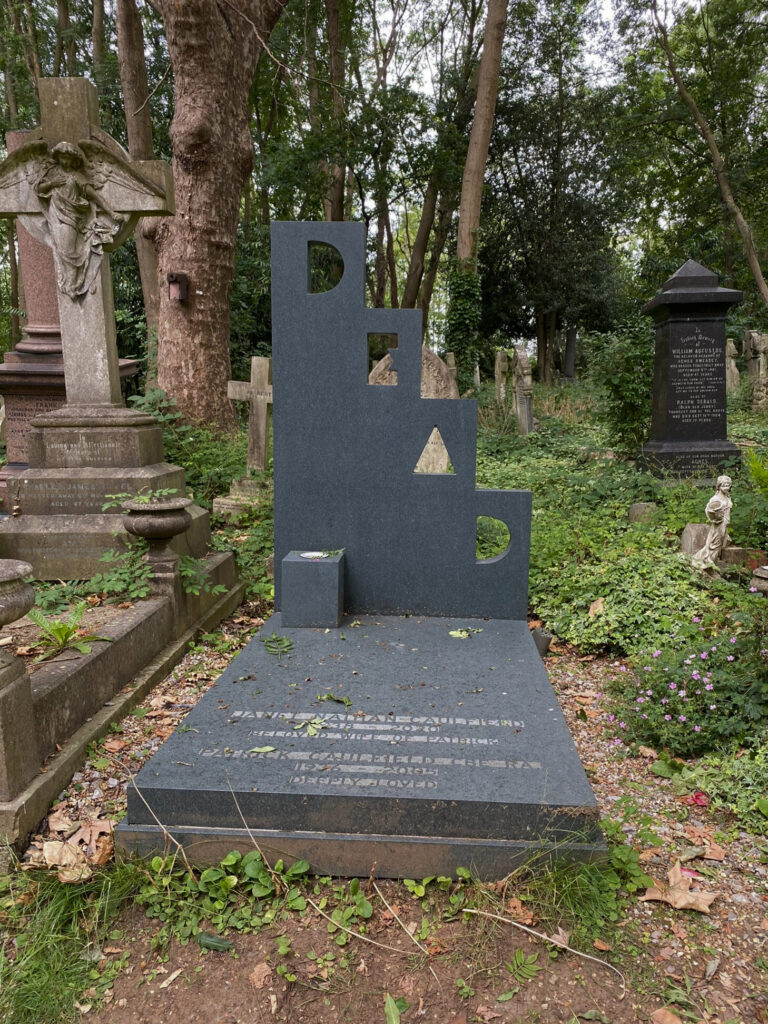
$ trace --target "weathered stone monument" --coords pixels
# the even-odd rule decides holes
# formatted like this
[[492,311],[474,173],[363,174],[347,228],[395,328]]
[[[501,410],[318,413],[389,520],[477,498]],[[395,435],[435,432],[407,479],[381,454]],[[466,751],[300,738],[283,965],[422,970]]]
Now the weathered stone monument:
[[768,411],[768,335],[752,331],[745,333],[745,349],[749,374],[753,382],[752,393],[752,406],[755,411],[762,412]]
[[649,441],[643,447],[643,460],[655,471],[686,476],[713,477],[726,460],[739,454],[738,447],[727,439],[725,318],[728,309],[742,300],[742,292],[719,287],[717,275],[690,259],[663,286],[661,292],[644,307],[656,324],[652,421]]
[[511,367],[514,378],[514,398],[518,430],[521,435],[528,435],[533,429],[532,398],[533,391],[532,372],[529,358],[524,346],[520,345],[512,349]]
[[507,376],[509,369],[509,362],[507,353],[504,349],[500,349],[496,353],[494,361],[494,375],[495,397],[496,402],[499,407],[504,407],[506,400]]
[[255,356],[251,360],[250,381],[228,381],[228,398],[233,401],[240,401],[249,403],[248,447],[245,478],[231,481],[229,495],[213,499],[213,512],[229,522],[238,523],[244,515],[259,503],[261,484],[252,474],[264,472],[267,466],[272,399],[272,362],[271,358]]
[[[108,252],[123,242],[141,216],[166,214],[174,211],[172,181],[168,165],[160,161],[131,161],[127,153],[98,126],[96,89],[84,79],[43,79],[40,83],[41,124],[0,166],[0,215],[17,216],[29,233],[53,251],[67,405],[32,418],[28,431],[28,468],[9,483],[12,515],[0,524],[0,556],[20,558],[32,564],[37,578],[86,578],[104,566],[98,563],[103,552],[115,546],[114,530],[122,532],[121,509],[104,512],[108,495],[172,491],[184,494],[184,471],[164,462],[161,429],[152,417],[126,409],[122,402]],[[204,555],[210,535],[207,512],[193,508],[191,528],[176,541],[181,553]]]
[[733,393],[738,392],[740,385],[740,373],[736,362],[738,354],[734,341],[729,338],[726,342],[726,389],[727,393]]
[[[391,876],[448,873],[468,864],[479,877],[501,877],[531,853],[556,847],[572,856],[589,856],[603,849],[594,799],[526,622],[531,493],[475,488],[477,404],[474,400],[421,399],[421,312],[364,307],[365,232],[362,224],[272,224],[272,296],[275,417],[275,556],[278,611],[190,714],[184,733],[175,733],[138,774],[118,836],[122,845],[146,852],[164,847],[164,828],[203,862],[256,842],[268,858],[304,857],[318,873]],[[390,351],[397,384],[381,388],[368,383],[369,334],[396,334],[397,346]],[[476,560],[476,518],[498,517],[509,528],[509,548],[497,558]],[[332,290],[314,293],[309,270],[314,246],[332,246],[344,274]],[[455,473],[415,473],[421,452],[436,427],[448,450]]]
[[[420,392],[421,399],[459,399],[455,365],[453,371],[432,351],[422,345]],[[450,457],[437,427],[434,427],[413,472],[435,474],[453,472]],[[394,369],[392,356],[389,352],[374,366],[369,375],[368,381],[369,385],[386,386],[393,386],[397,384],[397,373]]]
[[[0,395],[4,396],[7,420],[6,444],[7,462],[0,470],[0,500],[6,497],[8,480],[20,476],[28,467],[28,439],[30,423],[35,417],[62,407],[66,400],[56,276],[52,248],[29,233],[19,218],[16,227],[18,246],[18,271],[24,297],[25,316],[23,320],[22,337],[13,350],[4,354],[0,370]],[[14,131],[6,134],[8,153],[12,154],[34,137],[34,132]],[[124,381],[138,371],[138,360],[120,359],[119,364],[120,379]]]

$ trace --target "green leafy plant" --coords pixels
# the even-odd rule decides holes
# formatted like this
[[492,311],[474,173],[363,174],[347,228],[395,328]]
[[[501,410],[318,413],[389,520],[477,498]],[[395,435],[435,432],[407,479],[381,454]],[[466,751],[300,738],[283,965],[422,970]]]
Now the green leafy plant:
[[105,594],[110,600],[141,600],[149,595],[151,587],[152,571],[144,556],[148,550],[148,543],[141,538],[133,540],[124,550],[109,550],[101,556],[100,561],[110,565],[109,569],[92,577],[84,587],[88,593]]
[[267,637],[259,637],[260,642],[264,643],[266,652],[271,655],[279,657],[290,652],[293,648],[293,641],[287,637],[278,635],[274,631]]
[[710,613],[680,625],[660,646],[635,660],[633,673],[627,673],[618,686],[618,698],[612,719],[618,734],[630,740],[667,748],[671,754],[681,757],[692,757],[712,750],[725,741],[741,740],[753,732],[757,725],[768,720],[768,619],[761,609],[753,613]]
[[214,595],[226,593],[226,587],[221,584],[214,585],[206,570],[205,561],[188,555],[182,555],[179,562],[179,570],[182,586],[185,593],[197,596],[201,593],[208,593]]
[[107,511],[112,508],[122,508],[128,502],[147,504],[158,503],[178,494],[178,490],[174,488],[166,488],[156,489],[142,488],[137,492],[133,493],[125,492],[105,495],[109,500],[102,505],[102,511]]
[[29,611],[28,617],[40,629],[41,634],[37,641],[37,646],[43,647],[44,651],[33,660],[37,662],[54,657],[66,650],[75,650],[82,654],[91,653],[93,641],[110,642],[110,638],[102,637],[84,632],[79,626],[87,606],[86,602],[80,602],[73,610],[68,620],[56,619],[48,620],[35,607]]
[[652,324],[648,318],[638,315],[627,320],[610,333],[593,334],[581,340],[587,354],[590,380],[599,388],[600,399],[597,411],[598,416],[608,429],[611,442],[617,447],[634,454],[646,438],[650,422],[654,346]]
[[707,756],[686,771],[685,790],[702,789],[707,793],[713,808],[722,808],[734,815],[740,827],[757,835],[765,835],[768,828],[768,733],[764,732],[748,748],[739,750],[728,749]]
[[522,949],[519,948],[514,951],[511,962],[505,962],[505,966],[515,981],[522,985],[524,983],[533,979],[542,970],[541,966],[537,963],[539,954],[535,953],[527,956]]

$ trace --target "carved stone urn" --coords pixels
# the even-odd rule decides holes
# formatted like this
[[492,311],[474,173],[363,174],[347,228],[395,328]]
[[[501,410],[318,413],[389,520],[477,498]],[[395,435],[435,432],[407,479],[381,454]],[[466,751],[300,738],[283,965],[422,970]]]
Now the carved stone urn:
[[190,526],[192,519],[188,509],[193,500],[185,497],[179,497],[150,502],[128,501],[124,504],[123,526],[130,534],[148,540],[150,548],[149,557],[152,559],[169,556],[168,544],[172,538],[185,532]]
[[0,560],[0,627],[7,625],[24,616],[33,606],[35,599],[35,594],[33,586],[25,581],[25,577],[32,575],[33,570],[30,564],[22,561],[10,559]]

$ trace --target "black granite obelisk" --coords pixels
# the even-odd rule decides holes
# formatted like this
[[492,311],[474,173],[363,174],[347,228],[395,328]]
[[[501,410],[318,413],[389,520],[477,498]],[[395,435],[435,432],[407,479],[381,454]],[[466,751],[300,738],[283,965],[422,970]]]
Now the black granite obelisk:
[[655,472],[686,476],[713,477],[727,460],[739,454],[737,446],[727,440],[725,334],[726,310],[742,301],[742,292],[719,287],[717,274],[690,259],[665,282],[660,293],[643,308],[656,322],[653,404],[650,440],[642,448],[643,461]]

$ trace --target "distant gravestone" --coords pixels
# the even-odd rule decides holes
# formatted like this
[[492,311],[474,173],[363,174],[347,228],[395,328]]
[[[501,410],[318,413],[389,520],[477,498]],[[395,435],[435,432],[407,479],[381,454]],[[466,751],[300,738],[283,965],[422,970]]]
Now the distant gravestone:
[[768,335],[755,331],[744,331],[743,354],[747,367],[747,371],[750,376],[756,377],[765,376],[767,372],[764,365],[764,354],[768,345]]
[[[119,833],[122,842],[148,852],[171,836],[194,846],[196,858],[220,858],[220,843],[245,849],[255,841],[267,857],[305,857],[314,872],[364,876],[451,874],[467,863],[479,877],[500,878],[533,852],[556,847],[573,855],[591,855],[604,847],[597,827],[596,804],[526,622],[531,492],[476,488],[476,400],[422,399],[422,318],[419,310],[371,309],[365,306],[365,230],[363,224],[272,224],[272,305],[274,384],[276,614],[191,713],[185,724],[141,770]],[[379,387],[369,384],[367,339],[378,334],[398,335],[390,356],[397,383]],[[510,546],[497,558],[477,559],[477,516],[497,517],[509,530]],[[308,285],[313,246],[334,247],[333,260],[344,272],[334,288],[316,294]],[[435,426],[446,444],[455,472],[435,475],[415,472],[420,453]],[[336,627],[341,608],[351,617]]]
[[[422,357],[420,391],[421,399],[459,399],[455,370],[453,374],[443,361],[432,351],[422,345]],[[414,471],[418,473],[435,474],[453,472],[449,454],[436,425],[430,435],[418,461]],[[370,385],[393,386],[397,383],[397,375],[393,368],[392,355],[388,353],[372,368],[368,381]]]
[[495,395],[497,405],[503,407],[506,401],[507,376],[509,368],[509,362],[507,354],[505,350],[501,349],[496,352],[494,364],[494,373]]
[[643,446],[643,460],[655,471],[686,476],[711,477],[726,460],[739,454],[739,448],[727,439],[725,318],[729,308],[742,300],[742,292],[719,287],[717,275],[694,261],[688,261],[664,285],[660,293],[643,308],[655,321],[654,385],[650,441]]
[[514,377],[514,397],[518,430],[521,435],[528,435],[533,429],[532,398],[533,389],[532,372],[529,358],[524,346],[514,346],[512,357],[512,370]]
[[731,393],[738,392],[740,385],[740,375],[736,361],[738,354],[734,341],[729,338],[726,342],[726,392]]

